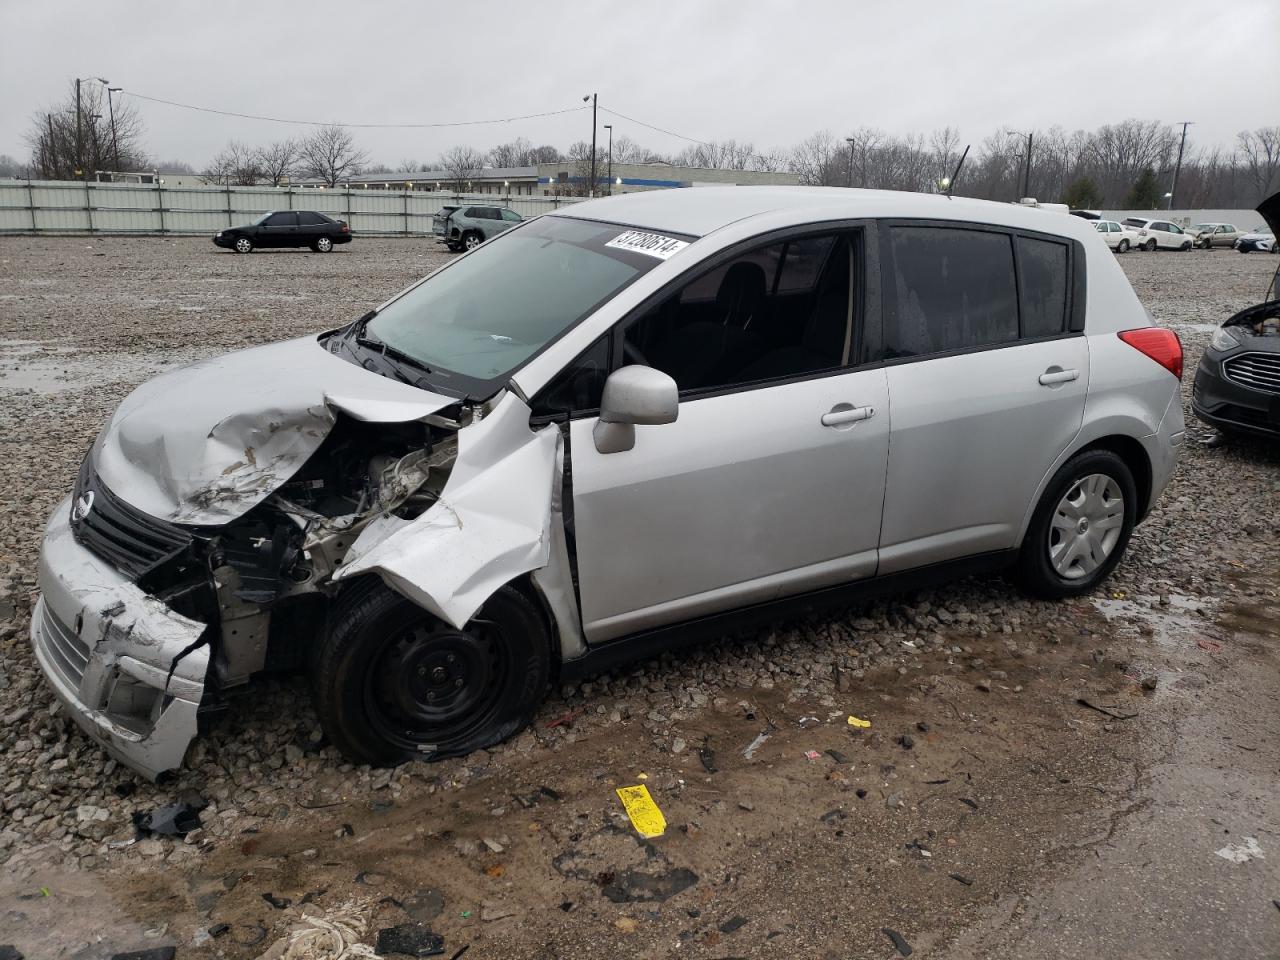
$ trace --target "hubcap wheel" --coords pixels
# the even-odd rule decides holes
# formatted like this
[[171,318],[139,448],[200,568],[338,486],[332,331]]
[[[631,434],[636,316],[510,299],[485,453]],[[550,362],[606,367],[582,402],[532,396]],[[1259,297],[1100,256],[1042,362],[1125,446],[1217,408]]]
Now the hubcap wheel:
[[478,237],[471,235],[466,238],[465,242],[465,246],[468,250],[473,249],[479,245],[481,241]]
[[332,241],[327,238],[321,238],[317,243],[317,247],[322,252],[328,252],[332,247]]
[[411,628],[389,639],[370,666],[366,682],[366,702],[372,724],[387,740],[409,750],[438,747],[463,737],[482,724],[497,705],[508,669],[502,647],[486,621],[472,621],[465,632],[427,624]]
[[251,242],[242,238],[236,241],[236,251],[243,253],[248,253],[251,249]]
[[1068,580],[1078,580],[1090,576],[1104,563],[1116,547],[1125,520],[1125,504],[1119,485],[1107,474],[1091,474],[1073,484],[1057,505],[1049,530],[1048,547],[1050,561],[1058,574]]

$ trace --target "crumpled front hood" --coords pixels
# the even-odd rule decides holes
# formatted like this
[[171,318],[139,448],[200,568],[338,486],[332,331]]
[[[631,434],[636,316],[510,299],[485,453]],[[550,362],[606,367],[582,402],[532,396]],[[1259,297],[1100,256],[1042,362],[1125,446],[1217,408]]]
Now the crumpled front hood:
[[390,423],[417,420],[458,401],[379,376],[329,353],[313,336],[231,353],[163,374],[138,387],[118,408],[96,441],[93,454],[99,479],[115,494],[148,515],[190,525],[221,525],[242,515],[287,481],[320,446],[341,411],[358,420]]

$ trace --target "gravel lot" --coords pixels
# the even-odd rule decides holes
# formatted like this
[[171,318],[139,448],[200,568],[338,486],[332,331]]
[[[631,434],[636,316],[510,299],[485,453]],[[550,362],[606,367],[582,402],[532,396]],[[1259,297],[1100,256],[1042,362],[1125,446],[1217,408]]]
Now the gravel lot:
[[[1215,775],[1273,778],[1280,762],[1276,725],[1280,448],[1247,442],[1208,448],[1187,408],[1191,441],[1165,498],[1136,535],[1105,596],[1065,605],[1025,601],[1001,580],[967,581],[816,619],[792,622],[598,678],[549,698],[533,729],[488,754],[383,772],[349,765],[321,742],[302,679],[264,680],[194,747],[186,769],[164,786],[139,781],[100,752],[55,708],[26,642],[41,528],[106,416],[131,388],[161,368],[346,322],[444,260],[429,241],[367,240],[325,256],[284,250],[237,258],[200,239],[6,238],[0,238],[0,857],[0,944],[14,940],[30,956],[108,958],[113,950],[176,943],[180,956],[258,957],[308,911],[333,915],[345,905],[370,930],[423,917],[471,957],[693,956],[886,957],[894,951],[887,927],[930,956],[1059,955],[1043,935],[1071,911],[1048,911],[1018,951],[1029,902],[1106,852],[1129,865],[1123,837],[1151,823],[1171,772],[1211,730],[1228,754]],[[1188,353],[1183,397],[1214,324],[1261,297],[1277,258],[1218,252],[1121,256],[1134,287],[1157,321],[1178,330]],[[1234,866],[1260,904],[1197,924],[1149,956],[1209,956],[1280,942],[1280,863]],[[1276,800],[1245,791],[1186,829],[1257,831],[1269,853],[1280,839]],[[194,793],[210,803],[187,841],[135,838],[131,815]],[[641,845],[627,827],[612,788],[645,780],[671,824],[663,840]],[[1137,717],[1121,721],[1077,704],[1078,697]],[[850,731],[846,714],[873,718],[871,732]],[[760,732],[771,737],[750,760],[741,751]],[[698,759],[701,747],[715,752],[714,774]],[[1233,708],[1245,689],[1260,709]],[[1204,870],[1227,869],[1225,857],[1207,858]],[[265,893],[291,902],[275,910]]]

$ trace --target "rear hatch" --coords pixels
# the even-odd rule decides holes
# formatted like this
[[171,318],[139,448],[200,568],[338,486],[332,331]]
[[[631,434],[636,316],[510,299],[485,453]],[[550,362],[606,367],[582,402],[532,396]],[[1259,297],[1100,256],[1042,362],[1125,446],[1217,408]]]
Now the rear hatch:
[[459,208],[457,205],[450,206],[446,205],[441,207],[440,211],[433,217],[433,234],[440,236],[444,236],[447,232],[447,225],[450,218]]

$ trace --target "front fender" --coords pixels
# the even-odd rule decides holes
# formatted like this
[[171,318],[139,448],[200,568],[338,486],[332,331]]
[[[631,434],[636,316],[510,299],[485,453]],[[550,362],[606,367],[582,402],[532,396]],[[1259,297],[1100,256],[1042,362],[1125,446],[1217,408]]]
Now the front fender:
[[339,581],[364,573],[378,573],[393,589],[460,630],[499,587],[532,571],[557,621],[563,647],[572,648],[577,609],[566,602],[573,592],[553,588],[568,578],[568,562],[560,511],[563,435],[553,423],[535,431],[529,427],[530,408],[513,394],[505,395],[490,415],[458,432],[458,456],[438,501],[412,521],[390,516],[375,519],[359,535],[333,579]]

